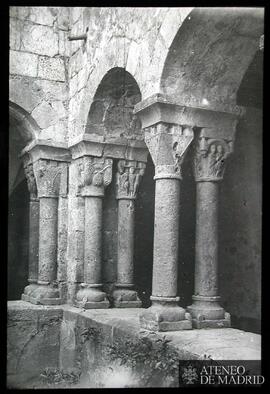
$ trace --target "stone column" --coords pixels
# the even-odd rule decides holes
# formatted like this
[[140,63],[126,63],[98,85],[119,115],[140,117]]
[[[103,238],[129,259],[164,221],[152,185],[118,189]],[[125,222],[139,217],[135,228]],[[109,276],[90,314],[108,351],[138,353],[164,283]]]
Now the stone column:
[[197,140],[194,164],[195,179],[197,183],[196,230],[195,263],[195,293],[192,298],[194,303],[187,308],[192,316],[193,326],[196,328],[207,328],[230,327],[230,316],[219,304],[220,298],[218,294],[218,191],[219,183],[223,178],[226,159],[232,150],[232,142],[227,142],[223,139],[220,140],[202,137]]
[[39,159],[34,164],[34,171],[37,184],[38,194],[40,202],[39,225],[39,259],[37,288],[31,294],[29,301],[36,304],[45,304],[52,305],[62,303],[59,293],[57,282],[57,240],[58,218],[58,199],[60,191],[61,177],[66,164],[52,160],[44,159]]
[[135,201],[139,185],[145,169],[145,163],[125,160],[118,160],[118,171],[116,177],[117,193],[116,197],[118,201],[118,238],[117,253],[118,257],[117,262],[117,282],[115,285],[116,288],[113,293],[114,305],[116,307],[127,308],[134,308],[141,307],[141,302],[136,291],[134,289],[134,265],[133,261],[134,253],[134,227]]
[[29,237],[28,266],[28,279],[29,285],[25,287],[24,292],[22,295],[22,300],[29,301],[29,297],[32,293],[37,287],[38,273],[38,260],[39,252],[38,254],[39,244],[39,200],[37,197],[37,189],[36,182],[33,170],[33,164],[28,161],[24,163],[24,168],[27,181],[28,188],[30,196],[29,207]]
[[59,194],[58,205],[58,220],[57,243],[57,280],[61,299],[67,299],[67,248],[68,226],[68,202],[67,195],[68,165],[62,167],[63,169],[61,179]]
[[151,298],[152,306],[144,311],[140,316],[140,323],[142,328],[157,331],[172,331],[188,329],[192,329],[191,319],[190,315],[184,309],[178,305],[180,299],[177,295],[178,263],[179,208],[180,202],[180,193],[181,165],[188,147],[193,139],[193,130],[188,127],[183,127],[161,122],[145,130],[145,140],[153,160],[155,167],[155,178],[156,183],[155,198],[155,219],[152,294]]
[[81,288],[76,295],[76,305],[85,309],[108,308],[109,304],[106,293],[102,291],[101,275],[102,261],[102,206],[105,187],[110,184],[112,177],[112,159],[91,157],[87,156],[82,159],[81,166],[81,179],[79,185],[80,192],[85,200],[85,218],[84,261],[84,282],[80,284]]

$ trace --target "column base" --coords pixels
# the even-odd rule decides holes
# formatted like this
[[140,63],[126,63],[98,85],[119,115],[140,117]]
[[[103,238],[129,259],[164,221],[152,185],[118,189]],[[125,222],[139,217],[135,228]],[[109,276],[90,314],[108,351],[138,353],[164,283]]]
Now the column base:
[[177,303],[179,301],[179,297],[156,297],[152,296],[149,298],[153,301],[153,305],[149,308],[143,311],[140,316],[140,327],[147,330],[156,331],[178,331],[192,329],[192,325],[191,318],[190,314],[186,312],[184,308],[180,307]]
[[36,284],[31,284],[25,288],[25,291],[23,295],[22,293],[22,300],[25,301],[38,305],[58,305],[63,303],[63,300],[60,298],[58,289],[53,287],[48,284],[42,284],[38,283]]
[[231,321],[230,314],[226,312],[225,313],[225,317],[224,319],[214,320],[208,320],[192,319],[192,324],[193,328],[199,329],[208,328],[230,328],[231,326]]
[[78,291],[75,302],[75,306],[85,309],[105,309],[109,308],[110,304],[107,298],[107,297],[106,293],[99,288],[103,285],[99,284],[88,284],[82,283],[81,285],[81,289]]
[[203,328],[218,328],[231,327],[231,323],[230,314],[226,312],[219,304],[220,296],[214,296],[210,297],[206,296],[192,296],[193,304],[187,307],[187,311],[191,314],[192,318],[192,323],[193,327],[198,329]]
[[30,302],[29,300],[31,295],[38,287],[38,286],[37,282],[30,282],[29,285],[28,285],[24,288],[24,292],[21,296],[21,298],[23,301]]
[[119,308],[140,308],[142,305],[142,303],[138,296],[137,291],[131,288],[135,285],[131,284],[115,284],[116,290],[115,288],[112,294],[114,307]]

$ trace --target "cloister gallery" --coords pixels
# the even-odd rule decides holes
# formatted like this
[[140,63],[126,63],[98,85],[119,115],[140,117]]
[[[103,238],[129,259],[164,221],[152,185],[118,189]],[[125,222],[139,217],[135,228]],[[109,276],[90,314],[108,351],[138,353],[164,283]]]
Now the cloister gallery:
[[[40,319],[50,320],[50,314],[62,314],[58,324],[63,325],[63,316],[108,316],[121,323],[121,319],[141,330],[179,335],[210,335],[220,329],[218,336],[229,331],[232,339],[240,332],[259,337],[261,314],[261,182],[262,160],[262,81],[264,8],[180,8],[10,7],[10,75],[8,289],[10,329],[10,374],[14,375],[31,371],[29,359],[38,357],[29,343],[26,348],[18,333],[23,324],[26,333],[33,322],[39,327]],[[59,339],[50,346],[48,339],[39,337],[39,346],[53,358]],[[24,353],[20,362],[14,361],[19,347]],[[48,366],[47,357],[38,367]],[[60,364],[57,355],[52,363]]]

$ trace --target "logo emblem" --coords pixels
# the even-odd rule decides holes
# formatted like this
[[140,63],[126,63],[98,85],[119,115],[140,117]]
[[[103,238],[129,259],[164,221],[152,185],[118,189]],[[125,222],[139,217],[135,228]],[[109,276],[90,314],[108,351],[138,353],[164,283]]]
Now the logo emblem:
[[183,374],[182,372],[182,377],[183,381],[187,384],[194,384],[194,382],[198,379],[198,375],[196,371],[197,371],[196,368],[193,368],[192,365],[188,365],[188,367],[186,368],[182,368]]

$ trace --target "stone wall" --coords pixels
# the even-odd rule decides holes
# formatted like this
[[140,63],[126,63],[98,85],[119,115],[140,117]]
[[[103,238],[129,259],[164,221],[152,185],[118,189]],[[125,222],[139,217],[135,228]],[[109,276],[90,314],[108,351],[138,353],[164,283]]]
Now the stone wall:
[[8,377],[7,388],[21,388],[30,381],[37,376],[48,367],[55,368],[59,366],[60,334],[60,326],[63,311],[59,308],[50,308],[45,307],[41,308],[36,306],[27,307],[20,301],[14,301],[8,312],[7,325],[7,373]]
[[67,82],[69,57],[69,50],[67,38],[69,26],[69,9],[64,7],[10,7],[10,101],[22,107],[36,122],[39,129],[39,138],[63,141],[67,140],[68,88]]
[[228,166],[224,182],[221,187],[220,199],[220,229],[219,234],[220,244],[220,282],[221,294],[226,308],[233,315],[233,322],[237,327],[251,330],[260,333],[261,305],[261,238],[262,192],[262,119],[261,112],[255,109],[248,108],[246,115],[239,124],[236,136],[235,151]]
[[84,311],[67,305],[61,307],[33,305],[22,301],[9,302],[8,327],[8,349],[7,380],[8,388],[112,388],[135,387],[178,387],[179,360],[200,360],[204,359],[215,360],[260,360],[260,336],[231,328],[217,329],[190,330],[179,332],[156,333],[140,330],[138,315],[142,310],[135,308],[122,310],[120,318],[118,309]]

